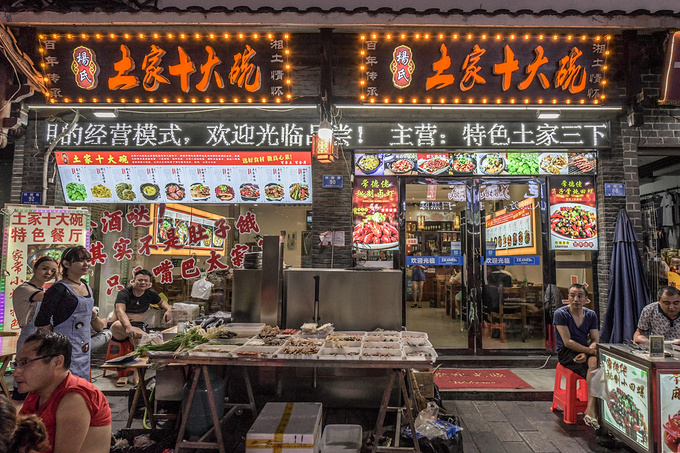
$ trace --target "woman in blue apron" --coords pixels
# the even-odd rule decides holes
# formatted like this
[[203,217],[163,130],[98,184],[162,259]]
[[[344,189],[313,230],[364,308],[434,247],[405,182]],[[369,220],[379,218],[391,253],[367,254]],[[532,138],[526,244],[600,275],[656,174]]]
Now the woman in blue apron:
[[92,290],[82,278],[87,274],[91,266],[91,255],[82,245],[65,249],[60,260],[62,278],[47,290],[35,319],[35,326],[39,328],[46,328],[62,334],[70,339],[73,345],[70,371],[74,374],[90,381],[90,325],[94,322],[93,311],[94,302]]
[[[27,337],[37,330],[34,324],[34,319],[44,295],[43,285],[55,277],[58,266],[56,260],[48,256],[41,256],[33,263],[33,275],[31,279],[24,282],[14,289],[12,296],[12,300],[15,316],[21,329],[21,333],[17,342],[17,351],[21,348]],[[21,401],[25,399],[25,394],[19,393],[15,383],[12,399]]]

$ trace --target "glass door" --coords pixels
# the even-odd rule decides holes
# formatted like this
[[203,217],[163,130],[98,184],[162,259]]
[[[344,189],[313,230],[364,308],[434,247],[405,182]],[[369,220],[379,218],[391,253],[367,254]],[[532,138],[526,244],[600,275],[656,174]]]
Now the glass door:
[[481,297],[477,304],[480,309],[477,336],[477,348],[491,350],[545,349],[545,327],[551,310],[543,303],[543,225],[545,213],[545,183],[539,179],[508,179],[504,180],[476,179],[473,184],[474,210],[478,212],[479,222],[475,222],[469,227],[478,229],[480,235],[475,235],[475,251],[479,251],[473,271],[476,279],[481,285]]
[[467,239],[464,226],[467,221],[469,207],[468,200],[472,192],[471,180],[461,180],[421,178],[406,180],[402,190],[403,209],[405,226],[405,292],[406,296],[405,317],[407,330],[427,332],[432,345],[439,349],[455,349],[459,352],[474,352],[474,336],[470,335],[470,317],[471,313],[467,288],[471,278],[466,265]]

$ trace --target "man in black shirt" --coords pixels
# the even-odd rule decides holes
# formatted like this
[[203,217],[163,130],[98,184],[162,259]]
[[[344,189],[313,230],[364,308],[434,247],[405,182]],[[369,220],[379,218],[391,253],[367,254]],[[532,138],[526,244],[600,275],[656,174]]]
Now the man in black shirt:
[[132,285],[120,291],[117,296],[115,303],[115,310],[118,320],[113,323],[111,327],[114,340],[119,341],[123,341],[128,338],[136,346],[144,333],[146,332],[146,325],[143,321],[145,314],[151,305],[157,305],[166,310],[163,317],[164,321],[168,322],[171,317],[171,308],[166,301],[162,300],[156,291],[151,289],[151,281],[152,275],[149,271],[142,269],[134,274]]

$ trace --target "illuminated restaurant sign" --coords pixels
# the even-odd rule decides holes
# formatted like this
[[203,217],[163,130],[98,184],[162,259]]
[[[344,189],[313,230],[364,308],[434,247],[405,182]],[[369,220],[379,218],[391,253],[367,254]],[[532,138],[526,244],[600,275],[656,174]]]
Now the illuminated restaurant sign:
[[0,331],[20,331],[19,325],[14,315],[11,298],[15,288],[32,277],[32,266],[39,257],[49,256],[57,260],[61,257],[62,251],[71,246],[80,245],[90,248],[90,215],[87,209],[79,208],[39,208],[10,205],[6,207],[2,263],[2,275],[0,279]]
[[353,191],[353,229],[352,244],[353,248],[374,250],[389,249],[397,249],[399,245],[398,204],[398,179],[394,177],[355,177]]
[[[602,122],[516,122],[512,121],[460,122],[399,122],[337,123],[333,125],[333,136],[344,148],[373,148],[426,149],[453,148],[477,150],[533,149],[607,148],[611,145],[609,125]],[[311,150],[313,136],[318,132],[319,123],[293,122],[221,122],[211,121],[189,122],[145,121],[78,121],[71,132],[58,139],[59,148],[78,149],[124,148],[165,149],[196,147],[219,150],[238,149],[275,149]],[[45,121],[39,128],[41,140],[51,142],[68,130],[69,125]],[[507,171],[512,172],[512,163],[507,161]],[[462,167],[456,171],[466,173]]]
[[680,32],[677,31],[668,37],[666,44],[666,50],[661,95],[659,101],[660,104],[680,105]]
[[[594,174],[596,167],[596,154],[592,152],[563,152],[535,153],[518,151],[511,153],[488,153],[484,152],[472,153],[354,153],[355,175],[446,176],[487,175],[525,175]],[[507,186],[504,194],[497,193],[489,189],[480,194],[481,199],[508,199]]]
[[598,250],[598,228],[595,189],[592,177],[549,177],[550,189],[549,201],[550,223],[550,238],[551,250]]
[[543,104],[547,105],[572,104],[601,104],[604,100],[605,74],[607,66],[609,36],[521,34],[461,34],[455,33],[385,33],[361,35],[360,68],[361,101],[366,103],[443,104]]
[[240,102],[267,103],[288,101],[292,98],[289,57],[289,35],[278,33],[166,33],[139,32],[135,33],[103,33],[63,34],[43,33],[39,35],[41,64],[50,94],[48,101],[52,103],[150,103],[167,104],[200,102],[205,103],[236,103]]
[[311,154],[307,152],[223,152],[216,153],[105,151],[56,151],[55,156],[66,201],[78,203],[226,203],[249,203],[308,204],[312,202],[311,185]]

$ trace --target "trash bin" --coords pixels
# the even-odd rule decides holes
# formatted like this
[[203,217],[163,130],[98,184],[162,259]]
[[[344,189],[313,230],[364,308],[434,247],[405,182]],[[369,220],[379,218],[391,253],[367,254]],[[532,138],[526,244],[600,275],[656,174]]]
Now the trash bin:
[[323,432],[321,446],[321,453],[348,453],[357,452],[361,449],[363,433],[361,425],[353,425],[331,424],[325,427]]

